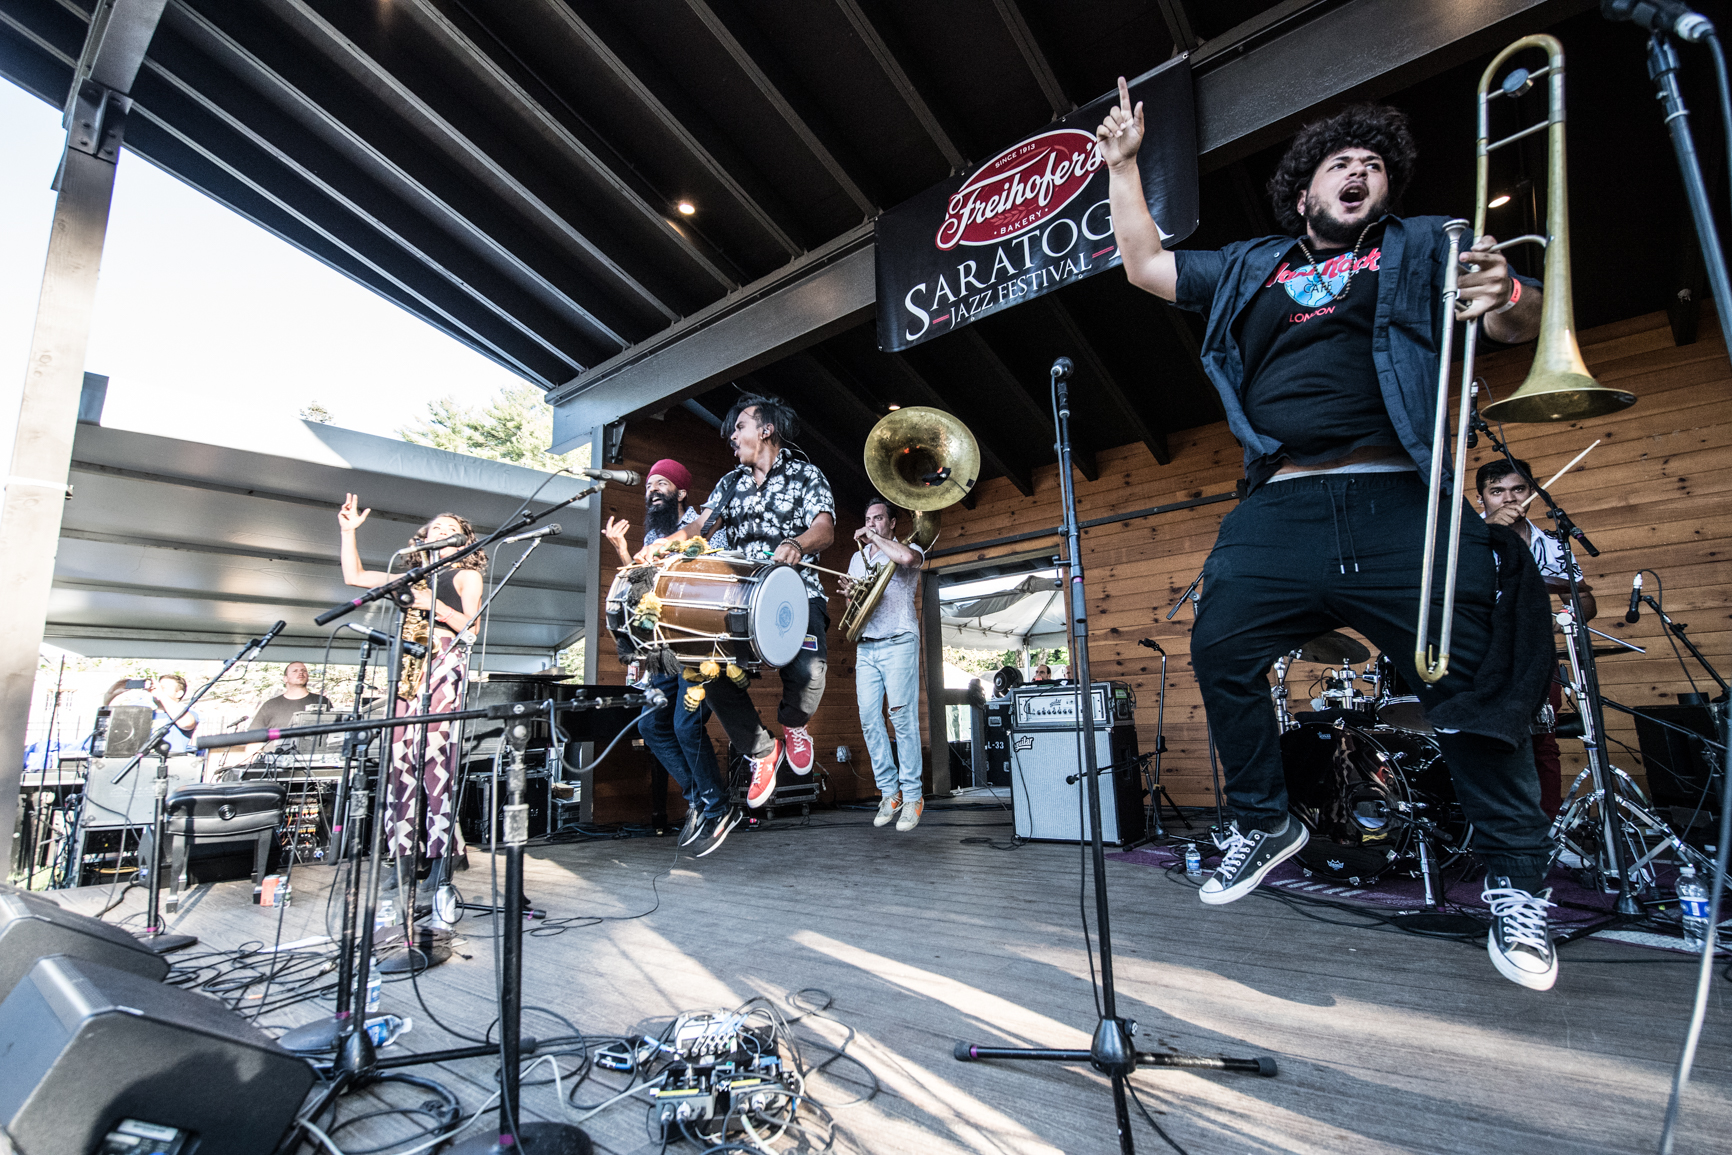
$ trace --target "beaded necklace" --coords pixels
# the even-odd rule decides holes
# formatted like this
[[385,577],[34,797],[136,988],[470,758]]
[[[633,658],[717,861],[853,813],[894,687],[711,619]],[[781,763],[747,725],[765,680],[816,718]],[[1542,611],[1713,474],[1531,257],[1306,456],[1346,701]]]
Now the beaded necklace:
[[1350,291],[1352,279],[1357,269],[1359,250],[1370,230],[1376,222],[1368,222],[1362,231],[1352,250],[1351,257],[1347,267],[1347,276],[1340,294],[1334,293],[1320,276],[1320,264],[1311,253],[1303,237],[1298,238],[1298,243],[1309,264],[1310,278],[1320,291],[1327,295],[1331,303],[1337,303],[1345,299]]

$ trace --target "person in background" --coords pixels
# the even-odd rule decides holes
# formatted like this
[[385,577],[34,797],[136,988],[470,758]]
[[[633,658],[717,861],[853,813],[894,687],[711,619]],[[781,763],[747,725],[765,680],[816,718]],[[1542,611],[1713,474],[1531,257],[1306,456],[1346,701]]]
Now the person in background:
[[188,692],[186,679],[178,674],[166,674],[155,679],[151,695],[155,707],[152,720],[153,730],[159,728],[166,722],[174,722],[166,737],[171,754],[193,753],[193,737],[200,721],[196,711],[183,704]]
[[[1529,466],[1518,458],[1514,469],[1506,459],[1496,458],[1478,467],[1476,484],[1485,522],[1489,525],[1507,525],[1526,542],[1549,592],[1565,602],[1570,590],[1569,575],[1574,572],[1582,613],[1590,622],[1597,614],[1597,604],[1590,585],[1583,581],[1582,569],[1566,551],[1555,533],[1539,529],[1526,515],[1524,506],[1533,492]],[[1555,816],[1562,804],[1561,757],[1554,733],[1540,733],[1533,736],[1534,759],[1539,778],[1542,808],[1548,816]],[[1555,676],[1549,687],[1549,701],[1555,716],[1562,706],[1562,689]]]
[[1035,667],[1033,679],[1034,682],[1048,682],[1053,680],[1053,674],[1050,665],[1043,663]]
[[[281,693],[260,703],[247,729],[278,729],[290,727],[295,714],[304,711],[332,709],[332,704],[323,694],[315,695],[309,689],[309,670],[305,663],[297,661],[288,663],[284,670],[284,685]],[[239,755],[231,759],[236,761],[249,759],[264,748],[265,743],[253,743],[241,748]]]

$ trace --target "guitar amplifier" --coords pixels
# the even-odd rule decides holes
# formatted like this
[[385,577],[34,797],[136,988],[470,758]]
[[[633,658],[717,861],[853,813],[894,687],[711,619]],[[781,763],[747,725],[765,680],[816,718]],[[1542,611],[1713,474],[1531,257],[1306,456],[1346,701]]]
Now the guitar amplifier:
[[[995,731],[989,703],[988,742],[1003,735],[1013,801],[1014,828],[1018,837],[1038,841],[1077,842],[1093,838],[1087,819],[1080,706],[1076,685],[1065,683],[1036,683],[1012,689],[1003,728]],[[1103,842],[1125,846],[1146,838],[1145,794],[1134,721],[1135,699],[1127,683],[1096,682],[1092,688],[1095,729],[1091,736],[1100,777],[1101,829]]]

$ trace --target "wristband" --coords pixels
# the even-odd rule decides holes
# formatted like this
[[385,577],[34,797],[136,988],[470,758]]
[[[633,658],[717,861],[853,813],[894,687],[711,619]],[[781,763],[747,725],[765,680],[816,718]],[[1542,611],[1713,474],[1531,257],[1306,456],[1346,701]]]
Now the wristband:
[[1520,280],[1511,276],[1512,286],[1508,302],[1490,312],[1494,314],[1500,314],[1508,311],[1516,305],[1521,297],[1522,288]]
[[780,545],[787,545],[791,546],[799,553],[803,556],[803,550],[798,541],[790,537],[786,537],[781,540]]

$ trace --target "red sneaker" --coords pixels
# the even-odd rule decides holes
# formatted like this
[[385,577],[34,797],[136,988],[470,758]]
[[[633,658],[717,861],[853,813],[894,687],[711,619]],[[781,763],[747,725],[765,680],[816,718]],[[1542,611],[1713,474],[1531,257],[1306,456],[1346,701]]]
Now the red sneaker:
[[807,775],[811,773],[815,762],[815,749],[811,736],[805,727],[784,727],[784,736],[788,765],[796,774]]
[[781,740],[776,740],[770,752],[761,758],[749,760],[752,769],[751,780],[747,795],[747,805],[754,809],[763,807],[773,795],[776,787],[776,776],[784,748]]

